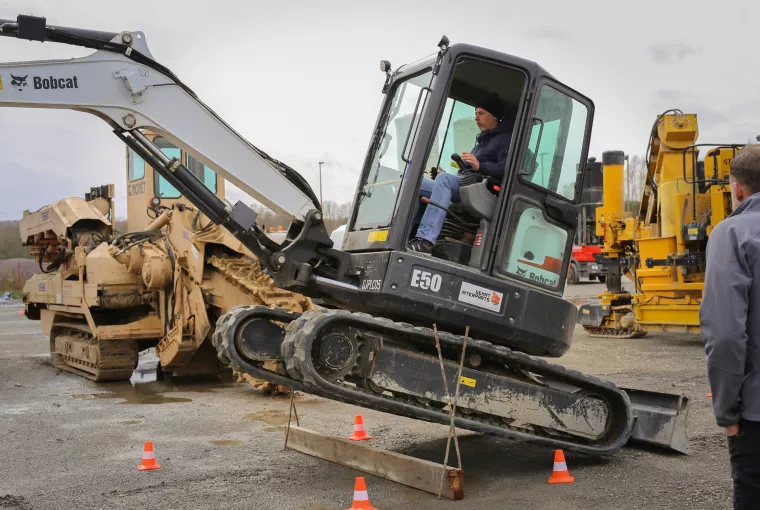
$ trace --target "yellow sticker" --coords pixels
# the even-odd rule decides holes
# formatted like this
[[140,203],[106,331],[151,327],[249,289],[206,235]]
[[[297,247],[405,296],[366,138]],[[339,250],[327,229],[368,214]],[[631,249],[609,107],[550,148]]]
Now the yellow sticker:
[[583,308],[582,313],[586,315],[590,315],[590,310],[588,309],[584,309]]
[[691,235],[698,235],[698,228],[689,228],[688,230],[688,234]]
[[467,386],[474,388],[476,385],[476,380],[462,376],[460,380],[460,383]]
[[372,243],[375,242],[386,242],[388,235],[388,230],[384,230],[380,231],[375,231],[369,232],[368,238],[368,242]]
[[0,90],[4,89],[3,88],[2,83],[2,76],[0,76]]

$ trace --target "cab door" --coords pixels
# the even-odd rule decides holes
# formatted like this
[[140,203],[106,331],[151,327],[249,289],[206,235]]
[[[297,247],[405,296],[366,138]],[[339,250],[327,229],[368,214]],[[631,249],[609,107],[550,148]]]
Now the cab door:
[[576,227],[582,175],[582,163],[586,161],[594,109],[593,102],[584,96],[545,76],[538,80],[533,98],[532,113],[528,120],[514,172],[510,176],[508,186],[509,196],[500,214],[500,228],[496,253],[490,264],[495,276],[525,282],[558,294],[562,294]]

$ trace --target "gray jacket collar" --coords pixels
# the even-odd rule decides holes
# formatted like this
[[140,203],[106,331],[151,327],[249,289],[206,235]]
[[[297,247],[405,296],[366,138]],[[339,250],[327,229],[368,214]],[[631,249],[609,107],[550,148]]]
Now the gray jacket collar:
[[755,193],[746,199],[732,212],[731,217],[741,214],[745,211],[749,210],[755,212],[760,212],[760,193]]

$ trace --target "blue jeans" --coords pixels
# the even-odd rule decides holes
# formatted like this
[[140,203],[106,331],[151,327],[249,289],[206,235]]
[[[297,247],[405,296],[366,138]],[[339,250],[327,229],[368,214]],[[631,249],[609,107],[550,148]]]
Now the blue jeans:
[[[430,201],[440,205],[448,209],[452,201],[459,202],[460,198],[459,190],[460,186],[460,177],[449,173],[439,173],[434,180],[424,178],[420,188],[420,197],[429,197]],[[416,237],[426,240],[434,244],[442,228],[446,215],[446,211],[432,205],[428,205],[420,222]],[[415,211],[415,218],[417,214]]]

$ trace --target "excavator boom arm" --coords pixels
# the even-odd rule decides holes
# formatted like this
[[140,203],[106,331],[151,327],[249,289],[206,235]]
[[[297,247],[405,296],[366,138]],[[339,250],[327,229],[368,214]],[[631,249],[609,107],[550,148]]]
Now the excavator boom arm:
[[[271,157],[247,141],[220,118],[169,70],[153,59],[142,32],[112,33],[48,26],[44,17],[19,16],[17,21],[0,20],[0,35],[43,42],[48,41],[96,49],[91,55],[78,59],[6,63],[0,65],[0,107],[68,109],[90,113],[106,121],[121,140],[150,164],[191,202],[213,221],[227,229],[257,255],[280,287],[317,295],[319,285],[334,283],[351,272],[347,256],[334,248],[322,222],[321,206],[309,184],[293,169]],[[177,159],[169,159],[141,130],[147,130],[164,137],[274,211],[290,216],[294,220],[288,239],[281,246],[268,239],[255,223],[256,213],[240,201],[233,206],[222,201]]]
[[[286,173],[291,170],[248,142],[228,125],[167,69],[153,61],[143,32],[123,32],[119,34],[46,26],[44,31],[30,34],[34,40],[61,42],[99,49],[89,56],[75,59],[9,63],[0,63],[0,74],[5,82],[0,98],[0,107],[58,108],[82,111],[101,117],[115,129],[128,132],[143,128],[160,134],[269,208],[302,221],[311,209],[319,208],[304,181],[296,185]],[[19,21],[0,20],[0,36],[23,38],[33,30],[38,18],[21,17]],[[32,27],[24,31],[28,22]]]

